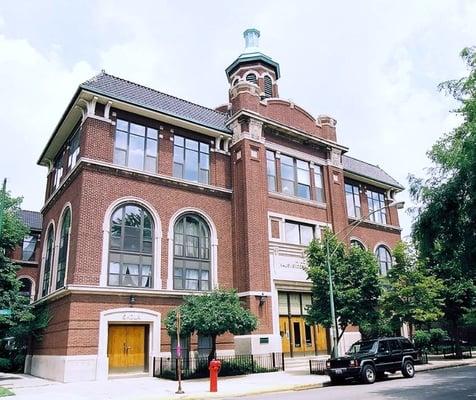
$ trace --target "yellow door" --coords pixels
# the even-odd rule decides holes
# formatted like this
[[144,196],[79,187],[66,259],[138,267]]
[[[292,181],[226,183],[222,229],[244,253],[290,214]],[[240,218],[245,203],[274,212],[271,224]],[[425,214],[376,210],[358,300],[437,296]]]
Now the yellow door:
[[291,317],[291,344],[293,348],[293,353],[301,353],[305,352],[306,347],[303,326],[304,328],[304,321],[302,317]]
[[282,352],[285,353],[289,353],[290,351],[290,338],[289,321],[288,317],[281,317],[279,318],[280,324],[280,333],[282,341]]
[[108,346],[109,368],[111,369],[144,370],[145,360],[145,326],[141,325],[109,325]]
[[327,353],[327,332],[325,328],[323,326],[319,325],[315,325],[315,332],[317,340],[317,348],[318,352],[321,352],[325,354]]

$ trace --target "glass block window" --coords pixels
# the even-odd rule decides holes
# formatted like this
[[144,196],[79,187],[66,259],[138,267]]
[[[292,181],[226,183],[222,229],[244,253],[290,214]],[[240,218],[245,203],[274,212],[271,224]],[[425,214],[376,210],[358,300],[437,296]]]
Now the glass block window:
[[314,238],[314,226],[290,221],[285,221],[285,239],[287,243],[303,245],[307,246]]
[[111,219],[109,255],[108,285],[113,286],[152,287],[153,271],[153,249],[154,227],[152,218],[148,211],[139,205],[132,203],[128,203],[120,206],[113,212]]
[[276,166],[275,153],[272,151],[267,150],[266,152],[267,166],[267,173],[268,191],[274,192],[277,190],[276,185]]
[[346,200],[347,212],[349,217],[357,218],[361,218],[361,207],[360,200],[359,187],[355,185],[349,184],[345,184],[345,190]]
[[119,119],[116,122],[114,158],[114,164],[123,165],[133,169],[141,170],[151,172],[157,172],[158,138],[158,130],[123,120]]
[[41,296],[44,296],[48,294],[50,286],[51,275],[51,271],[53,263],[54,245],[54,230],[52,225],[50,225],[47,234],[45,258],[43,274],[43,280],[42,285]]
[[173,275],[174,289],[179,290],[206,291],[211,290],[210,266],[211,262],[210,235],[210,231],[208,226],[201,216],[193,214],[186,214],[177,221],[174,228],[174,270]]
[[379,271],[382,276],[386,276],[388,272],[392,266],[392,258],[389,250],[384,246],[379,246],[376,251],[376,256],[378,260],[379,266]]
[[289,293],[290,313],[293,315],[301,315],[301,311],[300,294],[298,293]]
[[173,176],[191,181],[208,184],[209,180],[210,162],[209,158],[210,148],[209,144],[176,135],[174,137]]
[[285,194],[291,195],[306,199],[310,199],[310,178],[309,163],[285,155],[281,155],[281,191]]
[[56,290],[64,286],[69,246],[70,229],[71,223],[71,213],[70,208],[67,208],[64,213],[61,226],[60,241],[59,245],[58,260],[56,280]]
[[25,261],[35,261],[35,256],[36,250],[39,240],[39,235],[37,234],[31,234],[26,236],[25,235],[22,246],[22,260]]
[[325,198],[324,182],[323,177],[323,171],[322,166],[316,165],[314,167],[314,177],[315,193],[315,197],[316,201],[323,203],[326,201]]
[[387,224],[387,219],[384,194],[383,193],[367,190],[367,198],[369,210],[369,217],[371,221],[382,224]]

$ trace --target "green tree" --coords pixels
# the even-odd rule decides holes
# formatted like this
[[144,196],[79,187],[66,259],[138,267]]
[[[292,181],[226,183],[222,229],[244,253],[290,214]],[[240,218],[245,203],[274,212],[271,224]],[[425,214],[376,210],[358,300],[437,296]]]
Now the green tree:
[[394,261],[393,265],[385,279],[382,301],[382,309],[385,316],[395,328],[403,323],[408,323],[410,328],[410,332],[413,333],[415,325],[427,324],[431,322],[436,321],[443,316],[442,308],[443,304],[442,294],[443,290],[443,282],[439,279],[433,276],[427,268],[418,262],[414,251],[411,251],[407,244],[400,242],[395,248],[393,252]]
[[340,340],[348,325],[366,326],[379,320],[378,300],[381,294],[381,287],[379,279],[377,260],[373,254],[356,246],[348,247],[327,230],[321,240],[315,240],[311,242],[307,250],[308,276],[312,283],[312,303],[308,310],[307,319],[309,323],[316,323],[328,327],[332,326],[330,307],[327,259],[327,244],[331,255],[330,260],[332,273],[335,310],[337,321],[341,331],[338,338]]
[[19,266],[12,263],[8,255],[14,250],[17,245],[21,244],[24,237],[28,232],[28,228],[19,220],[21,198],[13,198],[7,192],[3,204],[3,221],[0,242],[0,310],[10,310],[10,314],[0,314],[0,339],[14,337],[14,349],[7,350],[3,344],[0,347],[0,369],[14,369],[22,366],[26,348],[29,341],[39,335],[39,330],[47,324],[47,318],[45,309],[36,311],[29,303],[30,299],[20,294],[21,284],[16,275]]
[[443,136],[432,148],[428,154],[434,165],[427,179],[418,179],[414,177],[410,178],[412,196],[418,204],[415,210],[416,217],[413,228],[413,237],[424,265],[436,276],[442,280],[444,285],[443,295],[445,319],[449,322],[452,336],[458,340],[460,327],[465,315],[474,307],[476,298],[476,125],[476,47],[463,49],[461,55],[469,70],[467,77],[442,83],[440,89],[453,96],[458,103],[456,112],[462,120],[461,124],[451,132]]
[[[210,336],[212,340],[212,348],[208,358],[210,360],[214,358],[216,354],[216,337],[230,331],[233,335],[241,335],[249,333],[257,328],[258,321],[255,315],[241,305],[239,297],[235,291],[226,291],[219,290],[201,295],[194,295],[186,296],[183,304],[179,307],[181,322],[181,336],[187,336],[194,333],[205,336]],[[176,334],[177,325],[176,320],[176,310],[171,310],[167,315],[165,321],[165,326],[170,336]]]

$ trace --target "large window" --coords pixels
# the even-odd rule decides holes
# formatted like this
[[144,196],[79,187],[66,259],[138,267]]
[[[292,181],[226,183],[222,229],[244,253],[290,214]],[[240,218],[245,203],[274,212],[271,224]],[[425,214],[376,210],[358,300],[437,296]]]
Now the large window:
[[314,180],[316,195],[315,199],[319,202],[324,203],[325,201],[325,195],[323,177],[323,170],[321,166],[315,164],[314,169]]
[[39,235],[37,234],[31,234],[26,236],[25,236],[23,241],[22,248],[22,261],[35,261],[35,256],[36,250],[38,243]]
[[286,194],[295,196],[306,199],[310,199],[310,180],[309,163],[285,155],[281,155],[281,178],[282,192]]
[[80,149],[80,127],[78,127],[70,139],[68,145],[68,166],[70,169],[74,167],[75,166],[78,160]]
[[267,175],[268,191],[276,192],[276,166],[275,153],[272,151],[267,150],[266,152],[267,166]]
[[49,290],[50,284],[52,264],[53,263],[54,243],[54,230],[52,224],[48,230],[47,234],[46,247],[44,266],[43,279],[41,295],[43,296],[47,295]]
[[386,224],[387,222],[385,202],[384,194],[382,193],[372,191],[368,190],[367,192],[367,196],[369,211],[369,216],[371,221],[376,222],[382,224]]
[[208,226],[200,216],[192,214],[186,214],[177,221],[174,228],[174,289],[179,290],[188,290],[203,291],[210,290],[210,231]]
[[157,171],[158,135],[158,130],[130,122],[118,119],[117,121],[115,137],[114,163],[121,165],[127,166],[134,169],[155,172]]
[[61,152],[57,157],[54,163],[54,190],[57,189],[61,181],[61,179],[63,175],[63,152]]
[[208,184],[209,182],[209,144],[175,135],[174,138],[174,158],[173,175],[176,177],[196,182]]
[[379,246],[376,251],[376,255],[378,260],[380,273],[382,276],[386,276],[392,265],[392,258],[390,253],[388,249],[384,246]]
[[115,286],[152,287],[152,280],[154,224],[151,216],[147,210],[136,204],[129,203],[120,206],[115,210],[111,218],[111,227],[109,253],[109,262],[108,285]]
[[314,226],[295,222],[287,221],[285,223],[285,239],[287,243],[297,244],[302,245],[308,245],[314,238]]
[[60,238],[58,258],[58,262],[56,280],[56,289],[63,287],[65,282],[65,275],[68,256],[69,244],[70,231],[71,219],[71,213],[70,208],[67,208],[64,213],[63,216],[60,234]]
[[32,280],[28,278],[21,278],[20,280],[21,286],[19,291],[19,295],[27,297],[30,303],[30,301],[32,293]]
[[349,217],[357,218],[361,218],[361,207],[360,200],[359,187],[355,185],[349,184],[345,184],[346,203],[347,207],[347,212]]

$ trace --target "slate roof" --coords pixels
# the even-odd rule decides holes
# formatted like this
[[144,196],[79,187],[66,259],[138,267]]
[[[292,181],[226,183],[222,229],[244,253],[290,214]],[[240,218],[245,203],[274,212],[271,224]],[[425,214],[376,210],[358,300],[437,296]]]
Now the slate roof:
[[[232,133],[225,125],[228,115],[224,113],[181,99],[147,87],[103,72],[81,84],[80,88],[111,98],[159,112],[207,127],[228,133]],[[379,167],[348,156],[343,155],[343,159],[344,169],[354,174],[374,180],[397,188],[404,189],[399,183]],[[40,216],[40,227],[41,225],[41,214]]]
[[156,111],[185,120],[210,128],[228,133],[232,132],[224,125],[228,117],[226,113],[221,112],[175,97],[141,85],[108,74],[103,71],[96,76],[81,84],[80,88],[102,95]]
[[20,212],[20,216],[23,223],[33,230],[37,230],[41,231],[42,227],[42,216],[40,212],[34,211],[25,210],[21,210]]
[[343,158],[343,162],[344,170],[360,176],[368,178],[403,190],[404,188],[401,184],[389,175],[382,169],[378,166],[344,155]]

